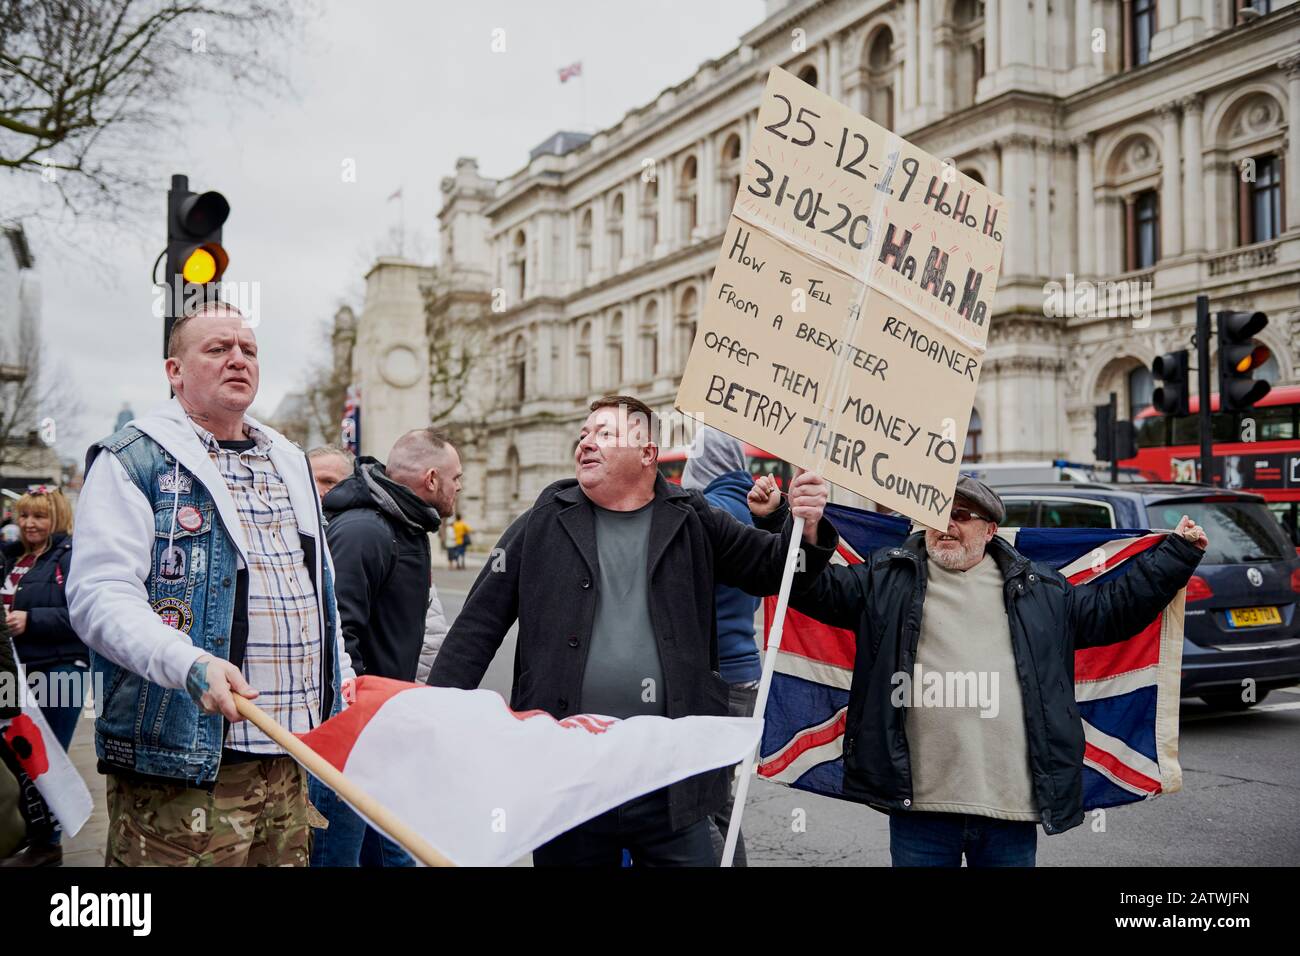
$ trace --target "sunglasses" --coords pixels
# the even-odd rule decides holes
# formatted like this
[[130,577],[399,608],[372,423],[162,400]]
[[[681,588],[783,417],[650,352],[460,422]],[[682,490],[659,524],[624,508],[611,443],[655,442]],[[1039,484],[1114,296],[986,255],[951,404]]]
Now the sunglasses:
[[964,523],[973,519],[977,520],[986,521],[991,520],[983,516],[964,508],[954,507],[950,513],[951,520],[960,523]]

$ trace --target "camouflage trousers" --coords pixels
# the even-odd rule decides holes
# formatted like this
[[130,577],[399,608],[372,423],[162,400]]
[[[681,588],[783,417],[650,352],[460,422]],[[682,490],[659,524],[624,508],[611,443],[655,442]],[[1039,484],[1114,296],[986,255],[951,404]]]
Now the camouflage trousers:
[[272,757],[222,765],[212,790],[108,774],[106,786],[109,822],[106,858],[107,866],[309,866],[312,821],[320,818],[308,803],[307,773],[290,757]]

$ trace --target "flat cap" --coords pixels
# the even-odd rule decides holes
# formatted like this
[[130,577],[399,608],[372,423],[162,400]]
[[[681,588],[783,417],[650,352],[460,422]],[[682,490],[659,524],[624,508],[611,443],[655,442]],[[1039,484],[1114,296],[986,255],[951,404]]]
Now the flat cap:
[[964,499],[986,518],[999,525],[1005,521],[1006,515],[1005,507],[1000,497],[984,483],[968,475],[961,475],[956,486],[955,497]]

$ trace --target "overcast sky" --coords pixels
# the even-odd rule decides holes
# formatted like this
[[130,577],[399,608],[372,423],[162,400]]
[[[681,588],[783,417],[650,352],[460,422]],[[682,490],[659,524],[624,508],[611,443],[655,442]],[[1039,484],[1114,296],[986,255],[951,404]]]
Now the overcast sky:
[[[303,363],[324,347],[316,329],[343,301],[359,309],[367,263],[378,253],[395,251],[393,233],[404,212],[407,255],[430,262],[435,253],[439,183],[460,156],[477,157],[482,174],[498,178],[518,171],[532,148],[556,130],[583,126],[583,88],[577,80],[560,86],[556,69],[581,59],[585,85],[585,125],[589,131],[609,125],[692,73],[700,62],[726,53],[763,15],[763,0],[472,0],[425,2],[323,0],[291,50],[277,50],[294,91],[278,98],[216,102],[196,90],[193,112],[209,117],[186,142],[156,144],[156,228],[137,236],[114,236],[109,250],[99,253],[107,267],[86,271],[74,240],[93,242],[106,231],[84,225],[72,231],[29,226],[42,285],[45,340],[86,408],[79,421],[60,423],[60,455],[80,458],[87,443],[108,433],[123,402],[139,414],[167,397],[161,366],[161,322],[151,315],[150,267],[165,244],[165,194],[171,173],[188,173],[192,190],[219,189],[232,206],[222,239],[232,259],[225,278],[261,282],[261,387],[253,412],[269,416],[281,398],[301,383]],[[356,160],[356,183],[342,182],[343,160]],[[506,52],[492,53],[493,30],[504,29]],[[400,186],[402,202],[386,200]]]

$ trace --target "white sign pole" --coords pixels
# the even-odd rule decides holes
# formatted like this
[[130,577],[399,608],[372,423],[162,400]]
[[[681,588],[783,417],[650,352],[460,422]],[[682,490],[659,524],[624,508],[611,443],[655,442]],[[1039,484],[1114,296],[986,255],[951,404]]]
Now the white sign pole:
[[[793,576],[799,557],[805,521],[801,516],[793,519],[793,526],[772,626],[770,631],[754,713],[761,719],[764,714],[769,690],[780,645]],[[743,762],[725,843],[721,866],[730,868],[734,856],[750,780],[754,773],[754,767],[762,741]]]

